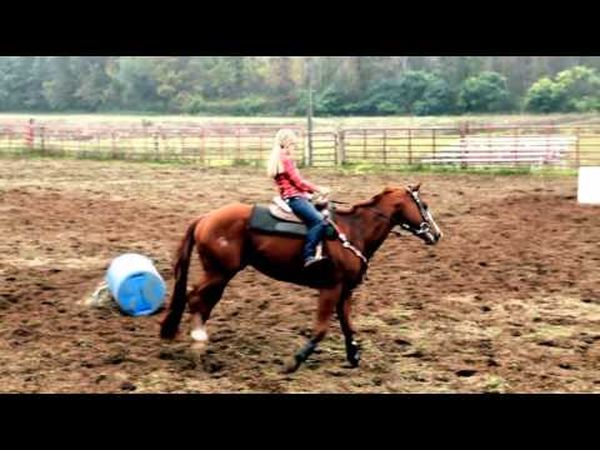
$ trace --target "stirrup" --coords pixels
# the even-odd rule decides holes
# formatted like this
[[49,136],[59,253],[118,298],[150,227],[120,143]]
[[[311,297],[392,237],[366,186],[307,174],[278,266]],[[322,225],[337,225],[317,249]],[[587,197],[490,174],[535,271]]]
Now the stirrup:
[[321,261],[323,261],[327,259],[327,257],[319,256],[321,257],[314,256],[313,257],[309,257],[305,262],[304,264],[304,268],[310,267],[311,266]]

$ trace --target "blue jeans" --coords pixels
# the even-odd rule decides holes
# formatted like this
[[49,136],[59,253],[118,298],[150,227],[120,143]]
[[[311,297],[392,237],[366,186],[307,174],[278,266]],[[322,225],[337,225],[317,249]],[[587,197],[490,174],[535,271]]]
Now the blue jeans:
[[308,229],[305,243],[303,251],[303,256],[305,261],[309,258],[315,256],[317,244],[323,239],[326,229],[327,223],[324,217],[309,200],[303,197],[296,196],[287,199],[286,201],[292,210],[306,225]]

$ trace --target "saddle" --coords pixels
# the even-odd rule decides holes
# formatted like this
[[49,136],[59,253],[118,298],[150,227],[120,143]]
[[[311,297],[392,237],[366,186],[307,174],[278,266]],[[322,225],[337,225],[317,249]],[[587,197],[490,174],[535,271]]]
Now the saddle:
[[[287,203],[279,196],[275,196],[272,200],[272,203],[269,207],[270,214],[276,218],[286,222],[303,223],[301,219],[295,215]],[[313,201],[313,203],[317,209],[327,218],[331,216],[330,212],[328,209],[328,200],[320,200],[318,201]]]
[[[277,196],[272,199],[272,203],[268,205],[255,205],[253,209],[249,224],[249,228],[255,230],[268,233],[298,236],[306,236],[307,232],[307,228],[303,221],[295,215],[285,201],[281,197]],[[332,217],[332,212],[328,207],[328,201],[315,201],[313,198],[313,202],[319,211],[327,218]],[[330,230],[328,226],[327,238],[331,237],[334,229]]]

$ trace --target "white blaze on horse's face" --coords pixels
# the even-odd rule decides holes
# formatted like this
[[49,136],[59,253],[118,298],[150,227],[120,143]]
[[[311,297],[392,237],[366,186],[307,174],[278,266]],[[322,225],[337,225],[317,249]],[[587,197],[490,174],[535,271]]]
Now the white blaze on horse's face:
[[429,223],[430,227],[429,233],[431,237],[435,244],[444,236],[434,219],[428,207],[425,210],[425,220]]

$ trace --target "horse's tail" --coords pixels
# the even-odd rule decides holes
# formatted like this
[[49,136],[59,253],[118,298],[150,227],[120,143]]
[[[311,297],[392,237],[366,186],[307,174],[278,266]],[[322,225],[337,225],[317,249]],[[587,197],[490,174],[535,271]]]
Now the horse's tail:
[[196,227],[203,217],[199,217],[192,222],[188,227],[185,235],[180,244],[176,254],[176,261],[174,267],[174,271],[175,283],[173,293],[166,314],[161,323],[160,337],[164,339],[172,339],[176,336],[181,318],[185,309],[187,294],[187,281],[190,262],[190,258],[195,242],[194,236]]

